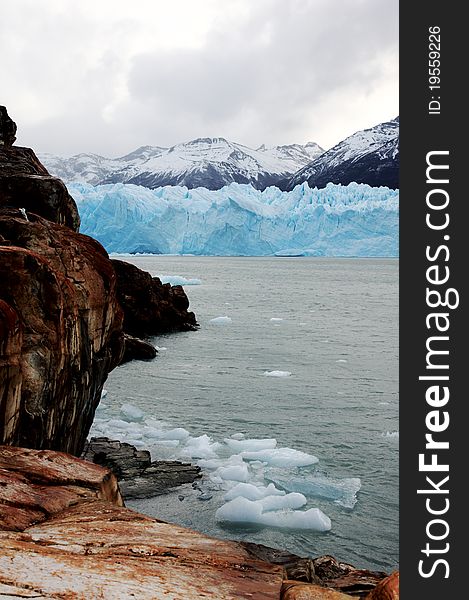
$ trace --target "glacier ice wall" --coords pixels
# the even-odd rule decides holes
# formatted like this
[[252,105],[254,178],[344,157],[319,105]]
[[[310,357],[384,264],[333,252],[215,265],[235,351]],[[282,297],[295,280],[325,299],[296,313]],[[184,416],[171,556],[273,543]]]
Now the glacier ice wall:
[[347,186],[329,184],[325,189],[310,189],[306,182],[288,193],[271,186],[261,192],[251,186],[234,183],[216,191],[199,188],[189,190],[185,187],[169,186],[152,190],[129,184],[113,184],[94,187],[87,184],[69,184],[69,191],[76,200],[82,221],[81,232],[93,236],[101,242],[109,252],[134,253],[216,255],[295,255],[355,257],[398,256],[398,208],[399,192],[384,187],[374,188],[364,184],[351,183]]

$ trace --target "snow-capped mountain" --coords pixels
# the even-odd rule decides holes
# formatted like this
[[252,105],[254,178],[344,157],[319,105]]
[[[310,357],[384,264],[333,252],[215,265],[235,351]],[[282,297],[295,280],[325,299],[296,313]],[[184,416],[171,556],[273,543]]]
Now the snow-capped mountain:
[[398,191],[353,183],[348,186],[328,185],[324,190],[311,189],[306,182],[290,192],[283,192],[273,186],[260,191],[251,186],[234,183],[217,191],[200,188],[189,190],[185,187],[165,187],[154,190],[135,185],[113,184],[94,187],[90,185],[76,183],[69,186],[70,192],[75,199],[81,216],[81,231],[98,239],[109,252],[169,254],[224,255],[350,256],[396,256],[398,252]]
[[281,189],[292,190],[296,186],[306,181],[310,187],[324,188],[329,182],[346,185],[352,182],[365,183],[371,186],[384,186],[394,189],[399,188],[399,116],[392,120],[378,125],[369,129],[358,131],[315,159],[292,176],[278,184]]
[[291,175],[323,153],[323,149],[313,142],[303,145],[296,144],[279,146],[268,148],[264,146],[254,149],[229,141],[224,138],[200,138],[168,148],[144,146],[125,156],[115,159],[106,158],[93,154],[80,154],[67,159],[48,154],[39,154],[40,159],[52,174],[61,177],[66,183],[75,182],[88,183],[94,185],[110,183],[130,183],[147,187],[151,189],[168,185],[183,185],[189,188],[204,187],[211,190],[216,190],[233,182],[251,184],[258,189],[263,189]]

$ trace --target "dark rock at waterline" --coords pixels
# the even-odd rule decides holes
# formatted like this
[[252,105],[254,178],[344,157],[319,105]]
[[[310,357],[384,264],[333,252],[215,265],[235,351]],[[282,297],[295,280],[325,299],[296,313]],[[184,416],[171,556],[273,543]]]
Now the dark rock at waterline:
[[109,468],[118,477],[120,489],[124,499],[148,498],[154,496],[164,494],[173,488],[183,484],[190,483],[201,477],[200,467],[177,461],[151,461],[150,451],[142,450],[137,450],[133,445],[104,437],[93,438],[87,443],[83,455],[84,459]]
[[117,276],[118,286],[118,297],[124,312],[124,331],[133,336],[141,337],[176,331],[195,331],[198,325],[194,313],[189,311],[189,301],[182,287],[163,284],[159,278],[154,277],[131,264],[120,260],[112,260]]
[[0,106],[0,146],[8,147],[12,146],[16,139],[16,134],[17,128],[16,124],[9,116],[7,110],[5,106]]
[[128,334],[124,334],[124,353],[121,362],[121,364],[135,360],[153,360],[157,355],[157,350],[152,344],[142,339],[131,336]]

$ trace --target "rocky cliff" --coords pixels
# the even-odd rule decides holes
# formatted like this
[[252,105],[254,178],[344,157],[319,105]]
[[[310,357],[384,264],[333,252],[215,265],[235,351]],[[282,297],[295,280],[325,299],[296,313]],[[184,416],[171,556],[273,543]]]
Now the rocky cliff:
[[[133,332],[140,336],[195,326],[195,316],[187,310],[188,302],[183,290],[152,281],[151,276],[130,265],[126,268],[133,273],[131,281],[121,275],[126,266],[120,264],[117,270],[101,245],[95,240],[78,232],[80,222],[76,205],[61,180],[50,176],[31,149],[12,146],[17,128],[4,107],[0,107],[0,282],[0,443],[43,449],[61,450],[76,455],[81,454],[108,373],[124,359],[128,360],[136,355],[150,359],[155,353],[147,343],[129,338],[126,334]],[[138,300],[147,293],[140,286],[151,282],[151,304],[144,307],[144,318],[138,308]]]

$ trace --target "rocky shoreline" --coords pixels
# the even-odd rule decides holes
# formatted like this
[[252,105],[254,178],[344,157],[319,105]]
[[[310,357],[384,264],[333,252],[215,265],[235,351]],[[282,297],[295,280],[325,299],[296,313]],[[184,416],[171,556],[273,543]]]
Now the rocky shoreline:
[[200,477],[200,468],[180,462],[152,461],[149,453],[117,441],[98,437],[86,442],[108,373],[125,360],[154,358],[157,352],[145,337],[167,332],[195,330],[198,324],[182,286],[171,286],[123,261],[112,261],[98,241],[79,233],[80,221],[76,205],[62,181],[50,175],[31,149],[15,147],[16,125],[0,105],[0,349],[0,598],[145,599],[235,598],[331,599],[362,598],[389,600],[398,598],[398,576],[357,570],[330,557],[306,559],[259,546],[219,540],[125,509],[123,498],[136,498],[159,494]]

